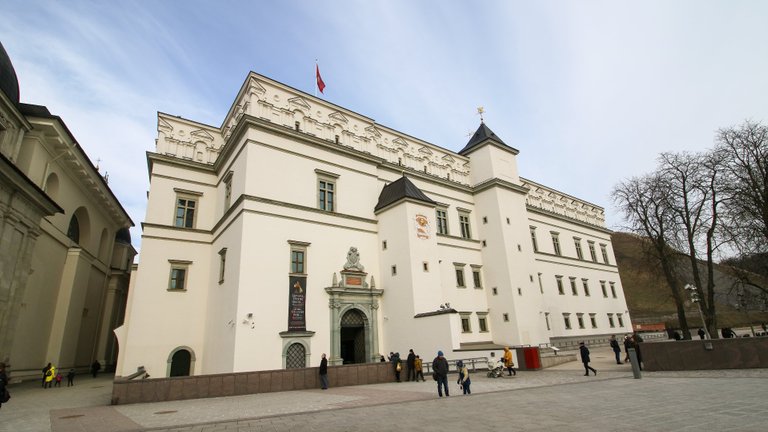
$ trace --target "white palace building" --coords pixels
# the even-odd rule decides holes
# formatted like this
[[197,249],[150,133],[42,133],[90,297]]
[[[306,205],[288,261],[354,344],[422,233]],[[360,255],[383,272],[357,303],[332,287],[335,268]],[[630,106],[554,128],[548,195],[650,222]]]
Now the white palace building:
[[147,154],[150,184],[139,266],[132,275],[125,324],[115,331],[119,341],[117,376],[129,376],[142,366],[153,377],[195,375],[315,366],[326,352],[332,364],[374,362],[391,351],[406,352],[411,348],[429,362],[439,349],[449,358],[484,356],[502,346],[552,344],[631,331],[630,320],[602,208],[519,176],[516,150],[482,124],[458,154],[376,123],[373,119],[335,105],[255,73],[249,73],[222,125],[215,127],[159,112],[156,151]]

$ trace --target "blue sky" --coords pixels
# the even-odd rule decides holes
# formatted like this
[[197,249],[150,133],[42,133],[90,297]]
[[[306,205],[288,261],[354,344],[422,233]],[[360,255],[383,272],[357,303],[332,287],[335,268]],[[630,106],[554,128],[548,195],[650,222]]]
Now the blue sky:
[[157,110],[219,127],[247,73],[251,70],[312,94],[314,90],[314,60],[318,59],[326,86],[324,99],[367,116],[384,125],[456,152],[462,148],[479,124],[476,107],[485,106],[485,121],[506,143],[520,150],[518,161],[520,175],[605,207],[608,227],[619,230],[623,221],[608,198],[612,187],[621,180],[650,171],[661,151],[699,151],[712,147],[715,130],[748,120],[768,121],[768,2],[758,1],[428,1],[234,1],[62,1],[6,0],[0,3],[0,38],[16,67],[23,102],[45,105],[62,117],[90,158],[109,174],[110,185],[137,225],[131,234],[138,249],[148,187],[145,152],[154,150]]

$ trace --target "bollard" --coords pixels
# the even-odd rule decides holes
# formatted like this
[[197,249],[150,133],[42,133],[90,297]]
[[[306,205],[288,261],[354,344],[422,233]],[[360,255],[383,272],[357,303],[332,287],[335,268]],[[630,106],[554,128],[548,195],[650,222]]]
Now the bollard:
[[639,363],[636,352],[635,348],[629,348],[628,351],[629,356],[633,372],[634,378],[637,379],[641,379],[642,377]]

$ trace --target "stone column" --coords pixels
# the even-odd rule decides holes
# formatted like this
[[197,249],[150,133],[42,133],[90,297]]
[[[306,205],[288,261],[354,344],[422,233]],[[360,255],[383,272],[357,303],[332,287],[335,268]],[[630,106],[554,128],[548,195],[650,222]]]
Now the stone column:
[[328,360],[330,365],[339,365],[343,363],[343,360],[340,356],[340,318],[339,313],[341,305],[338,299],[334,296],[329,300],[330,316],[330,331],[331,329],[330,338],[330,357]]

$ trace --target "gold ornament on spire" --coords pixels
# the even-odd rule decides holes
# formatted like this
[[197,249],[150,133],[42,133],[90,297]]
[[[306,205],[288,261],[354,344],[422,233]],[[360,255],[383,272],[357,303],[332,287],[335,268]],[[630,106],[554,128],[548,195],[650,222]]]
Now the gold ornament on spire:
[[484,108],[481,106],[477,108],[477,112],[480,117],[481,121],[482,124],[484,121],[483,117],[483,113],[485,112]]

